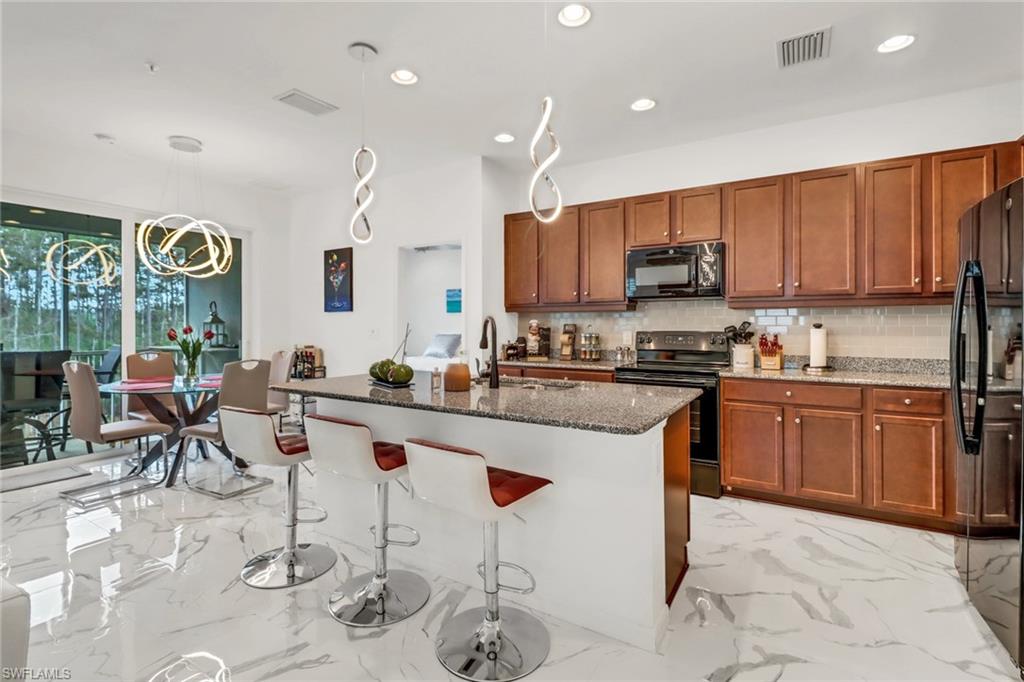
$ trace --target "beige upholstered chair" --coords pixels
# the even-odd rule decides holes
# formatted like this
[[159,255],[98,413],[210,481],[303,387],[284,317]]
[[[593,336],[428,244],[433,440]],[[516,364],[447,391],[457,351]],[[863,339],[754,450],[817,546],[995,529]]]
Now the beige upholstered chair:
[[[174,431],[170,425],[144,419],[133,419],[104,423],[102,419],[102,407],[96,379],[92,367],[85,363],[74,361],[63,362],[63,369],[71,400],[69,427],[72,436],[95,444],[107,444],[154,435],[160,436],[163,441],[164,477],[155,481],[146,477],[141,470],[124,477],[105,482],[62,491],[60,496],[79,506],[89,506],[157,487],[162,484],[167,474],[167,435]],[[103,491],[116,488],[111,492]]]
[[[228,363],[224,365],[217,408],[232,407],[261,412],[267,412],[266,398],[272,363],[265,360],[248,360]],[[181,428],[180,433],[182,438],[179,448],[179,458],[181,462],[183,480],[188,488],[219,499],[226,499],[261,488],[272,483],[272,479],[249,475],[237,469],[233,449],[231,455],[232,470],[229,481],[222,480],[219,488],[208,488],[189,482],[187,472],[187,446],[189,438],[219,444],[224,443],[222,424],[220,420]]]
[[[131,379],[162,378],[167,377],[173,378],[177,374],[173,353],[165,353],[155,352],[149,353],[128,355],[124,361],[124,379]],[[158,421],[150,412],[138,396],[128,396],[128,416],[133,419],[142,419],[152,421]],[[158,400],[173,414],[177,413],[172,395],[158,396]]]
[[[272,354],[270,361],[270,372],[269,381],[270,385],[276,385],[288,383],[291,368],[294,358],[294,351],[277,351]],[[283,429],[283,417],[290,407],[287,393],[271,390],[267,391],[267,412],[279,415],[279,430]]]

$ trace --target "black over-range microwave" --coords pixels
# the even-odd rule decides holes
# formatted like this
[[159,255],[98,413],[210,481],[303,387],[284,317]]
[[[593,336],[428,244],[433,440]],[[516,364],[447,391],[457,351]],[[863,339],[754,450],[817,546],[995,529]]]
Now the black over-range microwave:
[[718,241],[683,245],[629,250],[626,255],[626,296],[628,300],[659,300],[673,298],[724,297],[724,244]]

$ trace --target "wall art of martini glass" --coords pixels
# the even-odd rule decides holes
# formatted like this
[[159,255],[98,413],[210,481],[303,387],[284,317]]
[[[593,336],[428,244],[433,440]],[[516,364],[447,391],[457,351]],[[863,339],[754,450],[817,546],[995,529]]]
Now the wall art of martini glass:
[[338,248],[324,251],[324,312],[348,312],[353,310],[352,262],[353,256],[353,247]]

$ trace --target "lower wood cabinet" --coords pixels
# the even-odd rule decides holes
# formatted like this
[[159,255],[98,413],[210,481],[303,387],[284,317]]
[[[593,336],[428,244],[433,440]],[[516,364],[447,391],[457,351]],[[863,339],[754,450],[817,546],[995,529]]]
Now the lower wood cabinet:
[[743,488],[779,492],[784,490],[784,467],[783,408],[778,406],[737,402],[724,402],[721,409],[722,481],[727,488],[734,486]]
[[874,431],[872,458],[873,483],[871,506],[878,509],[911,514],[940,517],[944,516],[944,422],[943,418],[880,414],[876,414],[873,421]]
[[863,485],[862,414],[854,412],[805,408],[790,408],[792,431],[789,468],[792,472],[791,489],[797,496],[845,503],[860,504],[863,500]]

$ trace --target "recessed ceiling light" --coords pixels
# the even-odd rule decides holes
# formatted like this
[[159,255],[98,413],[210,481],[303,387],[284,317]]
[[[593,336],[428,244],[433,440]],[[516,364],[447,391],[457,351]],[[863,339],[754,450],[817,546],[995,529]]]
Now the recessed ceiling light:
[[410,85],[415,84],[418,80],[418,76],[412,71],[405,69],[397,69],[390,74],[392,81],[400,85]]
[[511,133],[503,132],[495,135],[494,140],[498,142],[503,144],[507,144],[512,142],[516,139]]
[[30,210],[29,208],[29,213],[39,215],[45,214],[45,210],[36,208],[31,208]]
[[587,23],[591,17],[591,12],[587,6],[579,3],[572,3],[563,7],[558,14],[558,21],[564,26],[572,28],[580,27]]
[[3,221],[5,224],[14,225],[20,225],[20,221],[12,219],[6,219]]
[[915,36],[907,34],[900,34],[889,38],[878,45],[877,50],[880,53],[892,53],[909,47],[915,40]]
[[633,102],[630,106],[632,110],[638,112],[647,111],[654,108],[657,104],[655,100],[647,98],[640,98]]

